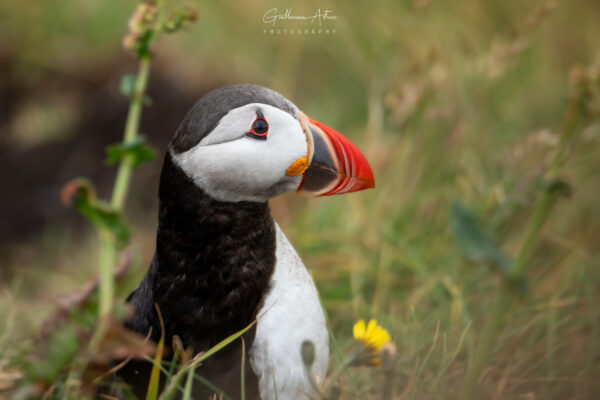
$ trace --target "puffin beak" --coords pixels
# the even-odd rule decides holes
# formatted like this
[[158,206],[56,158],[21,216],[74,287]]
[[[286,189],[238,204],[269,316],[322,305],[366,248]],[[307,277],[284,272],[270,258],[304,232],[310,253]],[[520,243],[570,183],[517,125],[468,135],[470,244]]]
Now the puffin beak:
[[323,196],[348,193],[375,187],[373,174],[370,166],[365,157],[352,142],[333,129],[319,122],[309,118],[300,112],[299,119],[307,138],[308,144],[308,166],[303,175],[302,180],[298,188],[298,192],[303,191],[310,192],[318,196]]

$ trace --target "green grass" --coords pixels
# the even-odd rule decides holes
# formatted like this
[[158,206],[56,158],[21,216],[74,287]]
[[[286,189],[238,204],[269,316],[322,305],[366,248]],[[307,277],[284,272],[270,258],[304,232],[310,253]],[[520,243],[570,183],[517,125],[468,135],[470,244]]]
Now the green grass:
[[[464,396],[477,399],[592,399],[598,391],[600,327],[600,254],[597,243],[600,232],[600,124],[597,117],[582,118],[566,151],[563,164],[551,178],[562,178],[573,189],[570,197],[557,199],[532,243],[521,272],[528,285],[525,292],[511,288],[505,275],[477,238],[474,254],[453,228],[453,203],[462,204],[491,244],[510,261],[518,258],[542,191],[540,183],[558,149],[569,102],[571,68],[592,66],[599,75],[598,48],[600,9],[594,1],[520,2],[515,0],[478,2],[462,1],[377,2],[368,6],[351,6],[339,1],[326,4],[340,17],[335,37],[272,37],[263,35],[260,19],[272,3],[244,4],[196,3],[202,20],[187,33],[160,42],[156,61],[171,72],[176,86],[193,82],[255,82],[279,90],[312,117],[329,124],[352,139],[366,154],[375,172],[377,189],[346,196],[313,199],[290,194],[274,200],[272,210],[315,278],[341,353],[346,355],[352,343],[352,324],[359,318],[375,318],[390,331],[397,350],[395,399],[450,399]],[[19,370],[25,356],[34,346],[31,338],[53,307],[51,300],[86,281],[95,272],[98,248],[93,237],[74,243],[63,235],[59,220],[37,243],[31,244],[35,254],[12,260],[13,279],[2,284],[0,313],[8,323],[0,326],[0,371]],[[16,74],[13,79],[34,79],[36,65],[59,64],[60,47],[85,49],[68,69],[117,52],[132,5],[109,6],[98,3],[45,1],[37,4],[37,12],[17,7],[16,22],[1,24],[8,37],[21,38],[17,59],[30,75]],[[377,399],[382,383],[381,370],[361,367],[341,375],[342,398]],[[151,257],[154,238],[145,221],[153,216],[136,216],[133,241],[141,257],[135,271],[140,275]],[[289,2],[295,11],[308,13],[324,5],[315,1],[301,5]],[[482,332],[497,312],[501,317],[490,329],[489,343],[481,348]],[[75,33],[83,22],[91,28],[79,38]],[[475,378],[468,373],[469,365],[482,365]],[[332,350],[332,370],[341,362]],[[592,105],[598,111],[598,87]]]

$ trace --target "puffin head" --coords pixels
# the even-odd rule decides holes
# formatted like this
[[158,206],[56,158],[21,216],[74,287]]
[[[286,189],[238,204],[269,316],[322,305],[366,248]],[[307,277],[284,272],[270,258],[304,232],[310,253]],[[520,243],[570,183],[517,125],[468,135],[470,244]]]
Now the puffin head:
[[335,130],[306,116],[291,102],[273,90],[255,85],[244,84],[223,87],[210,92],[204,96],[194,105],[180,125],[169,147],[169,152],[172,159],[195,184],[216,200],[228,202],[249,201],[264,201],[290,190],[304,191],[320,196],[347,193],[374,187],[373,173],[365,157],[351,142]]

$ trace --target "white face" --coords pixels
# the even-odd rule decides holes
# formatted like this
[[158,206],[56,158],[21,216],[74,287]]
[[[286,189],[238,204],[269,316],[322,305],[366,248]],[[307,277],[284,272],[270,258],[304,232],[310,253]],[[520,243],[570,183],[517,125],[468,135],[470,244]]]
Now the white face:
[[[307,137],[299,121],[288,113],[278,108],[263,103],[252,103],[229,111],[220,121],[216,127],[195,146],[182,153],[176,154],[171,149],[171,155],[176,164],[201,188],[216,200],[232,202],[243,201],[265,201],[284,192],[297,189],[303,176],[289,176],[285,173],[295,161],[303,157],[308,158],[309,146]],[[257,112],[261,112],[268,125],[266,140],[261,140],[247,135],[257,117]]]

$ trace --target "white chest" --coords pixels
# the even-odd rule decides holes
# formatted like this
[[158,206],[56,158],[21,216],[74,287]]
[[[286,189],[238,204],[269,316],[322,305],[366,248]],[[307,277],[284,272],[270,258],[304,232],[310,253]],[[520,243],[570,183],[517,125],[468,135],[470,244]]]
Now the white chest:
[[300,352],[302,341],[309,340],[314,343],[316,356],[312,371],[318,380],[322,380],[326,374],[329,356],[328,344],[329,340],[325,319],[313,281],[298,255],[276,223],[276,264],[271,283],[271,289],[258,316],[256,336],[250,355],[250,362],[254,372],[258,375],[260,393],[263,400],[280,400],[309,398],[313,391],[306,375]]

